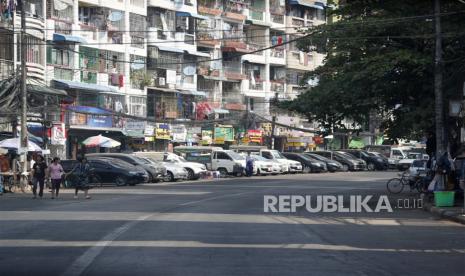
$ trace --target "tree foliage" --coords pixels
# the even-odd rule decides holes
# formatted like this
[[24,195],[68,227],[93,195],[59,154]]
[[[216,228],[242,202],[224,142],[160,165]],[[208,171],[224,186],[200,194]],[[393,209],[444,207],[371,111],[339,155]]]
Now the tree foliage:
[[[282,103],[282,106],[305,115],[310,119],[317,121],[325,128],[343,128],[343,121],[348,119],[358,125],[366,125],[369,114],[378,114],[381,118],[381,129],[391,138],[417,138],[424,131],[434,126],[434,59],[435,41],[434,18],[434,0],[351,0],[331,11],[327,15],[339,18],[334,23],[318,26],[309,30],[307,36],[299,41],[298,46],[301,50],[311,49],[311,44],[319,51],[323,51],[327,54],[324,64],[306,75],[307,78],[318,79],[318,84],[300,95],[296,100]],[[465,4],[455,0],[442,0],[441,19],[443,30],[444,90],[447,99],[461,94],[465,74]]]

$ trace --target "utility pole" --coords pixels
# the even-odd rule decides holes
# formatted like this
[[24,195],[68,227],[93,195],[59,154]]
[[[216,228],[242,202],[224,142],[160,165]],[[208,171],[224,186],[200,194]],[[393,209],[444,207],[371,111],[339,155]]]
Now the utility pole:
[[[272,117],[271,135],[271,142],[270,149],[274,149],[275,147],[275,136],[276,118],[276,113],[275,111]],[[278,93],[275,93],[275,99],[274,97],[275,103],[276,105],[278,101]]]
[[446,149],[445,136],[444,114],[443,97],[442,87],[443,77],[442,43],[441,19],[440,16],[440,0],[435,0],[434,6],[435,12],[435,48],[434,79],[435,110],[436,139],[436,158],[439,158],[440,155],[444,153]]
[[21,35],[20,39],[21,51],[21,129],[20,146],[22,151],[21,154],[22,173],[27,172],[27,154],[28,142],[27,119],[27,82],[26,84],[27,77],[26,58],[27,54],[26,39],[26,19],[25,4],[26,0],[20,0],[21,14]]

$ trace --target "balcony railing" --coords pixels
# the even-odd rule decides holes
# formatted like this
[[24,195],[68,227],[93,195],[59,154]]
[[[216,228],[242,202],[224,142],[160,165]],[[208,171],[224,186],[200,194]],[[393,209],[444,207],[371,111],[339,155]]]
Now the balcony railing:
[[72,23],[66,21],[55,19],[54,25],[56,34],[57,33],[67,35],[71,35],[72,29]]
[[274,23],[279,24],[284,24],[284,15],[282,14],[278,14],[270,13],[271,17],[271,21]]
[[223,61],[223,68],[225,77],[232,79],[244,79],[247,77],[243,74],[242,69],[242,64],[239,62],[235,62]]
[[274,92],[283,93],[285,89],[285,85],[284,81],[270,81],[271,83],[271,88],[270,90]]
[[9,60],[0,59],[0,80],[10,77],[14,72],[14,62]]
[[187,44],[194,45],[195,41],[195,36],[193,34],[189,34],[185,33],[184,38],[184,42]]
[[291,24],[292,26],[303,27],[305,26],[305,20],[303,18],[293,17],[291,19]]
[[249,89],[254,90],[263,90],[264,85],[263,81],[259,80],[255,80],[255,83],[254,83],[251,81],[249,81]]
[[275,47],[277,48],[272,48],[271,51],[271,57],[278,58],[284,58],[285,53],[284,48]]
[[252,51],[251,55],[262,56],[264,55],[264,51],[253,52],[253,51],[255,51],[264,48],[265,46],[250,42],[250,43],[247,44],[247,49],[250,51]]
[[72,69],[68,69],[56,67],[54,69],[54,78],[57,79],[72,81],[73,80],[73,76],[74,74]]
[[133,47],[143,49],[144,47],[144,37],[140,37],[131,35],[131,47]]
[[253,20],[264,21],[264,12],[263,10],[255,9],[251,7],[250,9],[249,7],[249,14],[251,19]]

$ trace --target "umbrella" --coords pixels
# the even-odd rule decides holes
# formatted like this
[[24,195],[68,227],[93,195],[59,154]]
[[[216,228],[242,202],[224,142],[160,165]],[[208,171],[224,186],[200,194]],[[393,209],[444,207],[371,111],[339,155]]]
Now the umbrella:
[[87,147],[100,147],[111,148],[116,147],[121,145],[121,143],[113,139],[101,135],[95,136],[89,137],[81,143]]
[[[0,148],[10,149],[14,149],[18,150],[20,147],[20,138],[9,138],[11,139],[7,139],[0,141]],[[42,151],[41,147],[39,146],[35,143],[29,140],[28,143],[28,151],[33,152],[37,152]]]

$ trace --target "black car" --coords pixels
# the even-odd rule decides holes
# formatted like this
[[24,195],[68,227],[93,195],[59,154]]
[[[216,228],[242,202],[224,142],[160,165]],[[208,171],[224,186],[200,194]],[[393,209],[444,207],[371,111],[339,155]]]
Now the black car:
[[367,169],[371,171],[376,170],[387,170],[389,166],[389,163],[380,157],[377,156],[373,154],[363,150],[351,149],[347,149],[349,150],[342,150],[340,151],[346,152],[350,154],[356,158],[364,160],[367,164]]
[[341,163],[343,167],[343,171],[349,171],[347,170],[354,171],[364,170],[366,169],[366,165],[365,161],[357,159],[346,153],[346,154],[341,153],[336,151],[315,151],[311,153],[314,153],[320,155],[332,160],[335,160]]
[[[130,185],[134,185],[140,183],[148,182],[148,175],[146,171],[120,160],[107,158],[100,158],[98,159],[89,159],[88,162],[90,166],[90,173],[91,175],[90,180],[91,184],[97,185],[106,184],[116,184],[117,186]],[[65,172],[70,172],[79,162],[75,160],[61,160],[61,164]]]
[[327,171],[326,164],[323,162],[317,160],[301,153],[283,152],[282,154],[287,158],[291,160],[297,161],[301,163],[303,168],[303,172],[309,173],[310,172],[323,172]]
[[149,182],[157,182],[164,179],[167,173],[165,168],[161,163],[159,166],[155,166],[151,163],[139,157],[133,155],[122,153],[96,153],[92,154],[88,154],[85,156],[89,159],[99,158],[101,157],[118,159],[126,162],[130,164],[138,167],[146,171],[149,175]]
[[328,171],[331,172],[335,172],[340,171],[343,169],[343,165],[339,162],[335,160],[332,160],[323,156],[309,152],[304,152],[303,154],[319,161],[321,161],[325,163]]

